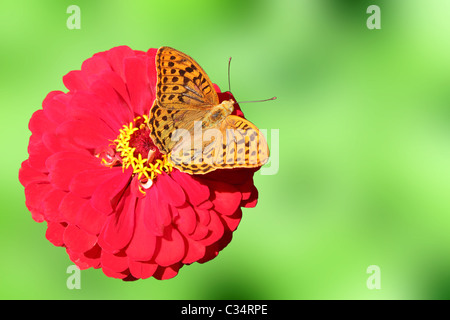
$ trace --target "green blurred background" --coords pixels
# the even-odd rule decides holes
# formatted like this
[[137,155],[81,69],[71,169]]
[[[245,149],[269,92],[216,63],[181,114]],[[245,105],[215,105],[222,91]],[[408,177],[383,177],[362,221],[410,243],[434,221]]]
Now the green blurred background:
[[[2,156],[0,196],[2,208],[0,227],[0,299],[411,299],[450,299],[450,74],[450,2],[445,0],[331,0],[121,1],[117,0],[99,1],[2,0],[0,7],[0,80]],[[227,89],[227,59],[233,56],[231,77],[233,93],[238,100],[260,99],[277,96],[277,101],[242,105],[245,115],[262,129],[279,129],[279,169],[276,175],[257,175],[255,179],[260,193],[257,208],[247,209],[230,245],[212,261],[183,267],[177,277],[166,281],[150,279],[129,283],[105,277],[100,270],[81,271],[81,290],[66,289],[67,267],[72,264],[63,248],[54,247],[45,238],[46,224],[35,224],[25,206],[24,191],[17,178],[20,163],[27,158],[28,120],[50,90],[64,90],[61,77],[97,52],[107,50],[118,45],[127,45],[139,51],[166,45],[174,47],[194,57],[216,83]],[[81,8],[81,30],[68,30],[66,8],[73,3]],[[368,5],[381,7],[381,30],[369,30],[366,25]],[[381,271],[381,289],[369,290],[366,285],[369,265],[378,265]]]

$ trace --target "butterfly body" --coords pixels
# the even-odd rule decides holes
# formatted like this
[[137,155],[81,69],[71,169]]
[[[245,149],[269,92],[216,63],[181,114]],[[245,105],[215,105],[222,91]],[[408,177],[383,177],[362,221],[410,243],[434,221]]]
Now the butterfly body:
[[223,101],[221,104],[212,107],[211,110],[206,113],[204,119],[202,120],[203,124],[203,128],[210,128],[218,126],[221,122],[225,120],[234,110],[234,101],[230,99],[230,100]]
[[165,154],[170,154],[170,159],[175,167],[184,172],[191,174],[204,174],[217,169],[229,169],[243,167],[249,168],[258,167],[267,162],[269,154],[267,142],[256,126],[244,118],[232,114],[235,103],[232,99],[220,102],[218,97],[208,76],[200,66],[189,56],[179,51],[169,47],[160,47],[157,52],[155,60],[157,72],[156,98],[150,112],[149,119],[150,135],[153,141],[160,151]]

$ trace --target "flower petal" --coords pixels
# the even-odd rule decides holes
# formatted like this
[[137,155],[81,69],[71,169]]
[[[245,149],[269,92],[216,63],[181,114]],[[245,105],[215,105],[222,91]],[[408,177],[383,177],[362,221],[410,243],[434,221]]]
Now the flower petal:
[[69,190],[73,193],[81,197],[86,198],[91,197],[94,193],[98,186],[102,184],[107,181],[114,179],[120,175],[122,175],[122,168],[118,167],[111,168],[103,167],[82,171],[76,174],[72,179],[69,186]]
[[30,160],[24,160],[26,161],[22,162],[21,167],[19,171],[19,180],[21,184],[25,187],[30,183],[33,182],[47,182],[48,180],[48,175],[36,170],[30,166],[29,161]]
[[99,211],[92,207],[90,201],[86,201],[80,208],[78,212],[76,222],[78,226],[87,232],[93,235],[97,235],[100,233],[103,226],[107,218],[103,213]]
[[154,263],[151,263],[147,261],[137,261],[129,258],[128,261],[129,268],[131,273],[135,278],[140,279],[145,279],[150,277],[154,274],[158,267],[158,265]]
[[197,223],[196,213],[193,208],[189,205],[185,205],[185,206],[178,208],[173,208],[178,212],[179,218],[176,222],[178,229],[184,234],[192,234],[195,230]]
[[47,221],[62,221],[62,217],[60,216],[59,209],[60,204],[66,194],[66,192],[56,189],[54,189],[47,193],[47,195],[40,201],[43,201],[44,209],[44,214]]
[[203,257],[204,257],[206,251],[206,247],[202,244],[197,241],[195,241],[188,237],[186,237],[187,245],[187,252],[185,256],[182,261],[182,263],[189,264],[199,260]]
[[208,224],[209,233],[207,237],[201,240],[200,239],[200,243],[206,246],[210,245],[214,243],[220,239],[223,236],[224,232],[224,226],[222,222],[219,217],[214,210],[210,210],[211,220],[209,226]]
[[72,91],[84,90],[88,90],[88,84],[86,80],[85,73],[80,70],[73,70],[75,71],[71,71],[63,77],[63,82],[66,88]]
[[101,263],[103,268],[106,268],[114,271],[115,272],[122,272],[128,269],[128,260],[125,254],[121,253],[116,254],[112,254],[104,250],[103,249],[101,256]]
[[160,240],[160,244],[159,249],[155,258],[155,262],[159,265],[165,267],[169,266],[178,262],[182,260],[185,254],[185,244],[183,238],[179,232],[174,228],[166,228],[164,236]]
[[91,198],[91,203],[94,208],[105,214],[110,214],[113,210],[117,204],[117,200],[118,196],[122,193],[127,184],[129,183],[132,171],[132,169],[130,168],[124,171],[119,173],[116,170],[116,174],[110,179],[105,181],[97,187],[93,194]]
[[233,214],[236,211],[240,204],[242,196],[240,192],[234,187],[232,185],[216,181],[210,181],[209,184],[211,191],[213,195],[211,200],[214,205],[214,209],[222,214],[229,215]]
[[210,191],[207,185],[202,183],[189,174],[183,173],[176,169],[172,171],[171,176],[184,190],[190,202],[195,206],[201,205],[200,204],[209,199],[210,195]]
[[151,91],[149,87],[147,76],[147,70],[146,61],[140,58],[134,57],[128,57],[124,59],[124,73],[130,98],[131,104],[133,107],[133,111],[138,115],[148,113],[150,107],[154,99],[154,96],[151,96]]
[[163,172],[163,173],[158,176],[154,184],[157,189],[158,187],[158,193],[161,199],[162,200],[176,207],[179,207],[185,204],[186,199],[185,194],[183,190],[178,183],[177,183],[168,175]]
[[69,250],[77,252],[85,252],[91,249],[95,245],[97,241],[97,236],[89,234],[83,230],[78,227],[73,225],[70,225],[65,229],[63,237],[64,243]]
[[48,227],[46,231],[46,236],[47,240],[51,242],[53,245],[58,246],[62,246],[64,245],[63,236],[66,226],[62,223],[56,222],[48,222]]
[[49,180],[53,185],[62,190],[69,191],[69,185],[74,175],[81,171],[98,168],[102,168],[99,159],[86,153],[72,152],[59,152],[49,157],[46,162],[46,165],[49,170]]
[[155,234],[151,233],[145,224],[144,218],[146,214],[150,214],[150,212],[145,212],[145,207],[143,201],[138,201],[136,208],[136,221],[134,233],[129,245],[126,250],[127,255],[134,260],[139,261],[143,261],[150,260],[153,256],[156,246],[156,238]]
[[135,214],[136,198],[129,196],[129,192],[126,191],[115,213],[110,215],[107,219],[99,237],[99,244],[103,249],[112,253],[116,253],[125,247],[130,241],[133,234],[135,223]]
[[64,198],[60,201],[59,210],[61,219],[71,224],[75,224],[78,220],[77,216],[80,210],[84,204],[88,202],[88,200],[79,197],[70,192],[65,194]]
[[43,198],[45,198],[47,194],[53,190],[53,189],[49,183],[45,183],[33,182],[28,185],[25,189],[25,196],[26,200],[25,203],[27,207],[32,213],[32,218],[37,222],[44,222],[44,204],[42,201]]
[[177,275],[179,270],[182,266],[182,264],[180,263],[176,263],[176,264],[166,267],[161,267],[160,265],[154,274],[155,279],[164,280],[170,279],[176,276]]

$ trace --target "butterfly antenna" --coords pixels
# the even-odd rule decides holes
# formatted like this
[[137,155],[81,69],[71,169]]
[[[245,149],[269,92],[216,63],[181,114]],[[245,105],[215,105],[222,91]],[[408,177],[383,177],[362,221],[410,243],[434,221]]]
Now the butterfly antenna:
[[267,99],[262,100],[246,101],[239,101],[235,103],[239,103],[237,104],[245,103],[261,102],[269,101],[277,99],[278,98],[274,96],[274,97]]
[[229,58],[228,67],[228,91],[231,92],[230,76],[230,71],[231,61],[232,57]]

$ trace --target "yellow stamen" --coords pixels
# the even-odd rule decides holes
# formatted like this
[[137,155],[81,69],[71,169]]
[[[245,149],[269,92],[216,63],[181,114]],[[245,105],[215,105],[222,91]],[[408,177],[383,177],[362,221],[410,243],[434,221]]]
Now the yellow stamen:
[[[143,115],[142,117],[136,117],[132,123],[131,121],[128,125],[124,125],[119,131],[117,139],[113,140],[113,146],[115,146],[116,152],[122,159],[122,165],[123,171],[131,167],[133,170],[133,174],[137,176],[141,183],[141,187],[144,186],[148,188],[152,185],[151,180],[154,180],[158,174],[162,174],[162,172],[170,173],[172,170],[172,165],[167,155],[162,155],[161,159],[157,159],[154,163],[149,162],[149,158],[143,158],[139,152],[136,156],[136,148],[129,145],[132,136],[136,131],[145,129],[148,125],[149,119],[147,115]],[[145,121],[138,126],[140,127],[134,127],[135,121],[142,119]],[[107,166],[108,162],[103,158],[101,163]],[[139,190],[145,195],[145,191]]]

